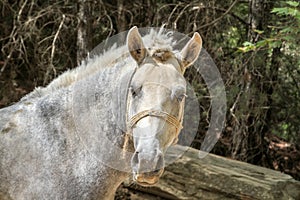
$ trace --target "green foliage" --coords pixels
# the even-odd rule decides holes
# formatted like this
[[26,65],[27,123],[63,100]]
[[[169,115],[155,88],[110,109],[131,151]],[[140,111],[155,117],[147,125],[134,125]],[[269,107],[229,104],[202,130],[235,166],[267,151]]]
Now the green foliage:
[[290,133],[289,135],[289,127],[291,126],[290,123],[282,122],[284,123],[279,124],[277,128],[278,129],[274,129],[273,128],[272,133],[281,137],[288,141],[292,140],[294,138],[292,138]]
[[[266,77],[271,81],[273,92],[271,99],[272,105],[270,105],[273,113],[277,113],[272,118],[271,124],[273,123],[271,130],[273,133],[291,141],[296,140],[298,137],[300,120],[296,116],[300,116],[300,110],[299,106],[300,96],[299,84],[300,80],[300,31],[300,3],[295,1],[286,1],[288,2],[283,2],[277,7],[272,9],[271,13],[273,17],[268,27],[268,32],[259,30],[254,30],[258,35],[259,40],[255,43],[247,41],[240,47],[239,47],[237,52],[247,55],[246,53],[253,53],[258,55],[267,52],[268,59],[266,59],[265,69],[263,69]],[[275,54],[274,49],[280,49]],[[264,95],[264,90],[258,95]],[[265,86],[263,88],[269,88],[271,87]]]
[[292,1],[288,1],[285,3],[291,7],[274,8],[272,11],[272,13],[276,13],[278,15],[287,15],[294,16],[299,19],[299,11],[297,9],[298,5],[299,7],[299,2]]
[[299,57],[299,53],[300,47],[299,49],[300,27],[300,10],[299,12],[300,3],[292,1],[285,2],[285,7],[275,8],[270,12],[280,17],[275,26],[270,26],[271,30],[272,30],[271,37],[263,38],[264,32],[259,30],[255,30],[263,39],[254,44],[250,42],[244,42],[242,47],[238,47],[238,52],[247,53],[245,52],[255,51],[266,48],[271,48],[269,49],[277,48],[281,47],[285,54]]

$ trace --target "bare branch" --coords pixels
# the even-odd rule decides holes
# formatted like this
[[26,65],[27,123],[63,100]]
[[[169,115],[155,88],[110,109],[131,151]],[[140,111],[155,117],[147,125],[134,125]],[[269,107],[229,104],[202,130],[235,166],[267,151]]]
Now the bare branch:
[[200,26],[199,29],[200,29],[213,25],[219,21],[227,15],[232,9],[236,4],[237,2],[238,4],[239,0],[235,0],[231,5],[226,11],[226,12],[223,13],[223,15],[207,24]]
[[56,70],[54,66],[53,62],[55,51],[55,44],[62,27],[64,23],[65,19],[65,15],[63,13],[62,18],[62,19],[59,26],[57,31],[52,42],[51,51],[50,59],[50,63],[44,78],[44,84],[46,84],[48,80],[48,76],[50,72],[50,67],[53,72],[54,72],[54,76],[56,76]]

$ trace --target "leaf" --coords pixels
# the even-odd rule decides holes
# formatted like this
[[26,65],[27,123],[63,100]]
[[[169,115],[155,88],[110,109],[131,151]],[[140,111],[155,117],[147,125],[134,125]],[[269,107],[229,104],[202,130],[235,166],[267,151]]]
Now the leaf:
[[265,31],[257,30],[257,29],[253,31],[259,34],[263,34],[264,32]]
[[283,29],[279,32],[284,33],[289,33],[293,32],[294,29],[290,27],[287,27]]
[[285,8],[273,8],[271,12],[272,13],[274,13],[278,15],[285,15],[287,13],[287,9]]
[[250,42],[247,41],[243,43],[244,48],[245,47],[254,46],[254,44]]
[[[238,52],[243,52],[244,53],[255,50],[256,48],[257,47],[253,44],[249,42],[247,42],[245,42],[243,43],[244,47],[238,47]],[[245,44],[245,43],[246,43],[246,47]]]
[[290,16],[295,17],[299,22],[300,13],[298,9],[296,8],[275,8],[270,12],[273,13],[274,13],[279,16]]
[[272,48],[277,48],[282,46],[282,41],[278,40],[279,41],[275,41],[269,42],[269,46]]
[[243,53],[247,52],[245,47],[238,47],[237,53],[238,52],[242,52]]
[[290,42],[295,41],[295,38],[294,37],[290,35],[285,35],[287,36],[283,36],[283,39]]
[[287,1],[286,3],[291,6],[296,8],[297,7],[299,6],[299,2],[293,1]]
[[266,40],[260,40],[262,41],[258,41],[256,44],[256,45],[258,48],[266,46],[268,43],[268,41]]

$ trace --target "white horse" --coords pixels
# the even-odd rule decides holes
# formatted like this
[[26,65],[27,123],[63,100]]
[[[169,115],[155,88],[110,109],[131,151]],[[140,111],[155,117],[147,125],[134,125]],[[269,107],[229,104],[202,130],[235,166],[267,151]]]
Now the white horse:
[[45,88],[38,88],[26,96],[19,102],[9,107],[0,110],[0,199],[113,199],[117,187],[131,174],[134,181],[141,185],[148,186],[155,184],[163,173],[164,165],[164,155],[168,147],[177,142],[178,135],[182,127],[184,103],[186,92],[186,82],[183,76],[186,69],[198,58],[202,45],[201,36],[196,32],[181,51],[175,52],[172,48],[173,42],[171,36],[160,31],[152,31],[142,38],[137,28],[133,27],[127,34],[127,45],[109,50],[101,55],[90,59],[74,70],[66,72],[57,78]]

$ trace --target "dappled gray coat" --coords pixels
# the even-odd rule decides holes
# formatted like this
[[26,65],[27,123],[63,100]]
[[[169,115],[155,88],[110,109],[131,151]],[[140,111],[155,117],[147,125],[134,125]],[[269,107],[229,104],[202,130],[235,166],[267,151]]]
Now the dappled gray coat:
[[[133,61],[128,58],[110,68],[100,67],[99,73],[95,72],[99,66],[99,61],[104,67],[113,51],[106,53],[106,57],[99,60],[101,58],[89,60],[88,69],[85,63],[78,69],[64,74],[54,81],[46,88],[39,88],[25,97],[19,102],[9,107],[0,110],[0,199],[95,199],[96,197],[112,199],[117,186],[126,178],[126,173],[106,166],[101,162],[101,155],[105,156],[110,155],[108,144],[97,137],[107,137],[117,146],[123,146],[123,132],[116,123],[111,108],[114,91],[118,86],[121,76],[129,70]],[[100,153],[93,140],[99,141],[99,145],[108,151]],[[95,136],[86,135],[93,132]],[[100,157],[96,159],[95,155]]]
[[[74,125],[74,115],[81,115],[76,117],[89,122],[88,105],[82,98],[81,101],[82,105],[77,107],[79,113],[73,113],[72,107],[74,102],[69,98],[80,98],[74,96],[71,88],[65,88],[46,94],[39,94],[38,89],[35,93],[35,97],[29,97],[14,105],[0,110],[0,139],[0,199],[37,199],[87,199],[99,196],[109,197],[115,194],[100,194],[104,191],[115,191],[116,181],[121,183],[124,178],[125,173],[107,167],[92,156],[94,150],[92,146],[87,148],[82,141],[82,138],[75,129],[80,124]],[[122,134],[112,121],[111,113],[107,106],[102,106],[100,112],[106,113],[104,118],[98,117],[98,123],[102,124],[103,129],[109,129],[115,133],[115,143],[122,144],[122,138],[117,136]],[[101,88],[101,94],[97,95],[90,93],[91,99],[100,98],[103,105],[109,104],[107,99],[111,99],[110,94],[108,91],[110,81],[93,86]],[[84,86],[84,82],[81,82],[83,88],[75,91],[84,91],[89,96],[88,85]],[[103,79],[108,78],[105,73],[92,77],[95,79]],[[96,133],[104,132],[106,130],[98,130]]]

